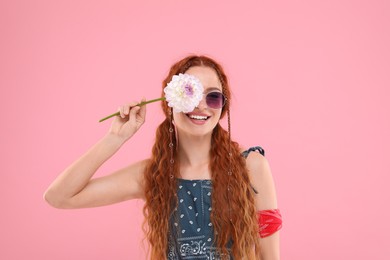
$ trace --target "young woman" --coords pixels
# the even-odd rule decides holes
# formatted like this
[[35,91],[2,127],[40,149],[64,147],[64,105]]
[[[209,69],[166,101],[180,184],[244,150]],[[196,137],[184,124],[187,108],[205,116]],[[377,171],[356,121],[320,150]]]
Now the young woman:
[[[102,206],[136,198],[144,200],[145,230],[151,248],[150,253],[151,259],[253,259],[274,260],[279,259],[279,230],[281,226],[281,217],[278,209],[274,184],[269,165],[261,148],[257,147],[245,150],[230,138],[230,119],[229,112],[231,93],[227,78],[221,66],[209,57],[201,56],[189,56],[174,64],[162,85],[164,89],[174,76],[183,73],[194,76],[199,79],[204,88],[203,98],[195,109],[188,113],[174,113],[165,101],[161,103],[166,118],[157,129],[151,158],[136,162],[123,169],[101,178],[91,178],[101,165],[141,128],[145,120],[147,106],[137,106],[138,102],[133,102],[119,107],[120,115],[114,119],[108,133],[80,158],[59,175],[47,190],[44,196],[49,205],[59,208],[81,208]],[[221,127],[218,120],[228,115],[228,132]]]

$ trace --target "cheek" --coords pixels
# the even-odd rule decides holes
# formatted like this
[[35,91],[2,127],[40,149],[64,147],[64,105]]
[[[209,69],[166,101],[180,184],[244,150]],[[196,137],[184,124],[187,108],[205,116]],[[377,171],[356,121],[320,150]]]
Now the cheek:
[[173,115],[173,119],[177,126],[177,124],[178,124],[185,119],[186,115],[182,113],[174,113]]
[[221,118],[222,114],[222,109],[221,109],[217,112],[216,113],[217,118],[218,116],[218,120],[223,119]]

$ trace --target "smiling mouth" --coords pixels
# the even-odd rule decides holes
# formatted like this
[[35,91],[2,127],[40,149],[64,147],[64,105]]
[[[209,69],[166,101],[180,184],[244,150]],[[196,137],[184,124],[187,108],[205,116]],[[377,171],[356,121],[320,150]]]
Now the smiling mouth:
[[205,121],[210,118],[210,116],[206,116],[194,115],[186,114],[188,118],[189,117],[191,119],[202,121]]

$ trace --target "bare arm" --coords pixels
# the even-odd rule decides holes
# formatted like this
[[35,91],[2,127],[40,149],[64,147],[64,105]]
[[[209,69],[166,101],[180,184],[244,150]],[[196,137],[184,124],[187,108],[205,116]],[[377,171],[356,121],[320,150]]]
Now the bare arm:
[[146,107],[132,107],[138,102],[134,102],[120,107],[121,116],[114,119],[110,129],[109,133],[96,143],[93,147],[61,173],[48,188],[44,195],[45,200],[51,205],[58,208],[71,208],[94,207],[110,204],[133,198],[142,198],[143,194],[142,183],[142,175],[146,161],[138,162],[107,176],[95,179],[91,179],[100,166],[119,150],[119,148],[138,131],[144,122],[146,113]]
[[[249,174],[251,182],[254,187],[258,192],[255,197],[256,206],[258,210],[275,209],[277,208],[277,201],[275,187],[270,167],[266,158],[260,154],[255,152],[249,154],[247,161],[247,166],[249,170]],[[262,260],[280,260],[279,230],[273,234],[264,238],[259,238],[261,247],[262,256]]]

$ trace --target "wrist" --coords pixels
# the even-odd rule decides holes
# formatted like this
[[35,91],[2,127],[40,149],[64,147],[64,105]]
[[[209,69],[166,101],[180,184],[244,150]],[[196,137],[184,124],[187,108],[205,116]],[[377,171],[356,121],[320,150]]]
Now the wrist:
[[102,139],[101,141],[113,148],[119,149],[126,141],[126,139],[115,134],[111,133],[107,133]]

